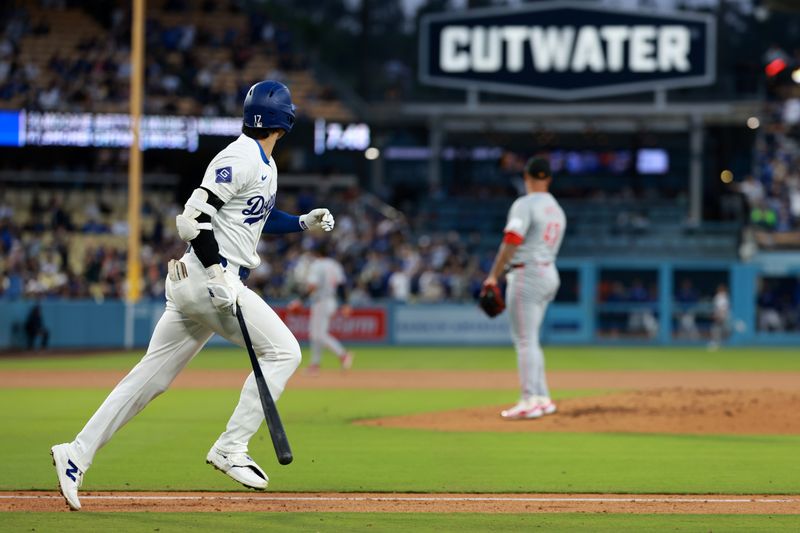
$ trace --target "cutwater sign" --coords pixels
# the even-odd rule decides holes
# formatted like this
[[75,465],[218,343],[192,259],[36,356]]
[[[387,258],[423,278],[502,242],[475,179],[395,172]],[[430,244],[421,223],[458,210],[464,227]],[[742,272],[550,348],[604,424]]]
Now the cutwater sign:
[[712,84],[715,78],[715,22],[712,16],[692,13],[634,12],[595,7],[582,2],[559,1],[538,3],[517,7],[482,9],[456,13],[430,15],[423,18],[420,31],[420,78],[423,83],[438,86],[544,97],[564,100]]

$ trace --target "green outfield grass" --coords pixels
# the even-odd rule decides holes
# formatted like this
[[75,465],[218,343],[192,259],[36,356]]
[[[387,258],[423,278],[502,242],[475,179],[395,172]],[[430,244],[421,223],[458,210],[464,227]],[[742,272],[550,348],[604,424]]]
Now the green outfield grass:
[[[356,426],[351,421],[365,418],[513,402],[515,391],[431,391],[289,390],[281,402],[281,411],[297,459],[288,467],[277,466],[267,432],[263,429],[251,444],[251,453],[271,475],[271,488],[281,491],[589,492],[682,493],[800,493],[799,436],[688,436],[684,435],[451,432]],[[223,428],[239,394],[237,390],[173,390],[160,397],[101,450],[84,483],[84,490],[236,490],[242,487],[204,464],[205,453]],[[104,390],[76,390],[72,391],[0,390],[0,418],[5,432],[0,447],[5,463],[0,479],[0,489],[53,489],[54,475],[47,454],[51,444],[70,440],[107,394]],[[573,391],[569,394],[586,394],[590,391]]]
[[449,532],[481,531],[504,532],[520,531],[605,532],[675,531],[708,532],[796,531],[799,517],[788,515],[763,516],[737,515],[625,515],[613,514],[597,515],[575,514],[507,514],[359,513],[90,513],[57,514],[53,513],[11,513],[3,516],[0,531],[35,531],[44,533],[69,531],[94,532],[108,532],[157,531],[163,533],[191,531],[226,532],[273,531],[288,532],[295,531],[370,532],[375,533],[405,531],[442,533]]
[[[797,459],[800,436],[696,436],[692,435],[448,432],[357,426],[352,422],[364,418],[510,403],[516,399],[516,390],[302,390],[289,388],[279,404],[297,459],[288,467],[278,466],[265,428],[253,439],[250,452],[269,473],[273,491],[736,493],[800,494],[800,463]],[[212,513],[84,513],[5,513],[0,516],[0,531],[236,531],[248,530],[289,531],[529,531],[795,531],[799,516],[529,514],[525,515],[482,514]],[[99,453],[82,490],[208,490],[237,491],[245,489],[203,463],[208,448],[222,430],[238,398],[239,390],[197,390],[175,389],[159,397],[125,428]],[[48,455],[50,445],[71,439],[106,396],[108,389],[77,388],[69,390],[0,389],[0,449],[5,465],[0,471],[0,490],[53,490],[56,481]],[[553,347],[546,350],[550,369],[599,370],[639,369],[678,370],[800,371],[800,357],[792,350],[733,349],[712,353],[699,349]],[[358,348],[357,369],[434,369],[513,370],[516,361],[510,348]],[[0,360],[0,372],[7,369],[127,369],[139,359],[141,353]],[[190,365],[194,368],[214,369],[247,368],[247,357],[239,349],[208,349]],[[558,391],[556,398],[605,393],[591,390]],[[336,367],[336,361],[328,356],[325,366]]]
[[[800,371],[800,356],[795,348],[731,348],[711,353],[700,347],[675,348],[645,347],[573,347],[556,346],[544,348],[549,369],[556,370],[731,370],[755,371],[782,370]],[[441,369],[510,370],[515,368],[516,360],[512,347],[385,347],[364,346],[354,348],[357,355],[356,368],[365,369]],[[83,357],[69,356],[22,358],[0,358],[0,369],[129,369],[144,355],[142,350],[128,353],[94,354]],[[239,348],[206,348],[190,363],[189,368],[212,369],[245,368],[248,364],[246,353]],[[338,362],[328,355],[323,361],[323,366],[334,368]],[[304,350],[306,360],[308,352]]]

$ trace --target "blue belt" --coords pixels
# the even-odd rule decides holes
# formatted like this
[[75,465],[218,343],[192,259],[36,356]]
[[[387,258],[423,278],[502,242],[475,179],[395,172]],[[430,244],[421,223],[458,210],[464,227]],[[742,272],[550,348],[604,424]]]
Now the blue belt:
[[[242,266],[239,267],[238,275],[242,281],[246,280],[249,276],[251,271],[250,269]],[[223,267],[227,267],[229,261],[224,257],[220,255],[220,263]]]

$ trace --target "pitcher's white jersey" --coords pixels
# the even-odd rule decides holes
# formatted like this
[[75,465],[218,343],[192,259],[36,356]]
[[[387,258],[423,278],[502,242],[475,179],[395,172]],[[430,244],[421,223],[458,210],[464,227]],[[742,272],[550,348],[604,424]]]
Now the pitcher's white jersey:
[[334,259],[326,257],[321,257],[313,260],[310,266],[307,281],[308,285],[313,285],[315,289],[311,296],[311,300],[315,302],[336,298],[338,286],[346,281],[343,267]]
[[537,192],[528,194],[517,199],[513,204],[509,212],[507,224],[504,231],[519,246],[512,260],[512,264],[536,263],[554,263],[560,248],[566,228],[566,218],[562,209],[554,197],[548,192]]
[[232,263],[252,269],[261,264],[256,249],[264,224],[275,205],[278,175],[274,160],[266,156],[257,141],[242,134],[212,159],[203,178],[202,187],[211,191],[225,203],[212,220],[214,236],[219,246],[219,254]]

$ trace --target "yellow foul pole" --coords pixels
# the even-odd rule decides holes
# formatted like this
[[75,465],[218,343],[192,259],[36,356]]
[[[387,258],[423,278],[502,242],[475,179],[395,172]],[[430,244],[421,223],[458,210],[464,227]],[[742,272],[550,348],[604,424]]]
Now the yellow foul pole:
[[143,92],[144,29],[145,0],[132,0],[133,4],[132,22],[130,107],[132,138],[129,161],[128,176],[128,224],[129,228],[127,254],[127,302],[135,302],[140,298],[142,273],[140,256],[141,240],[141,223],[142,157],[140,145],[140,134]]

